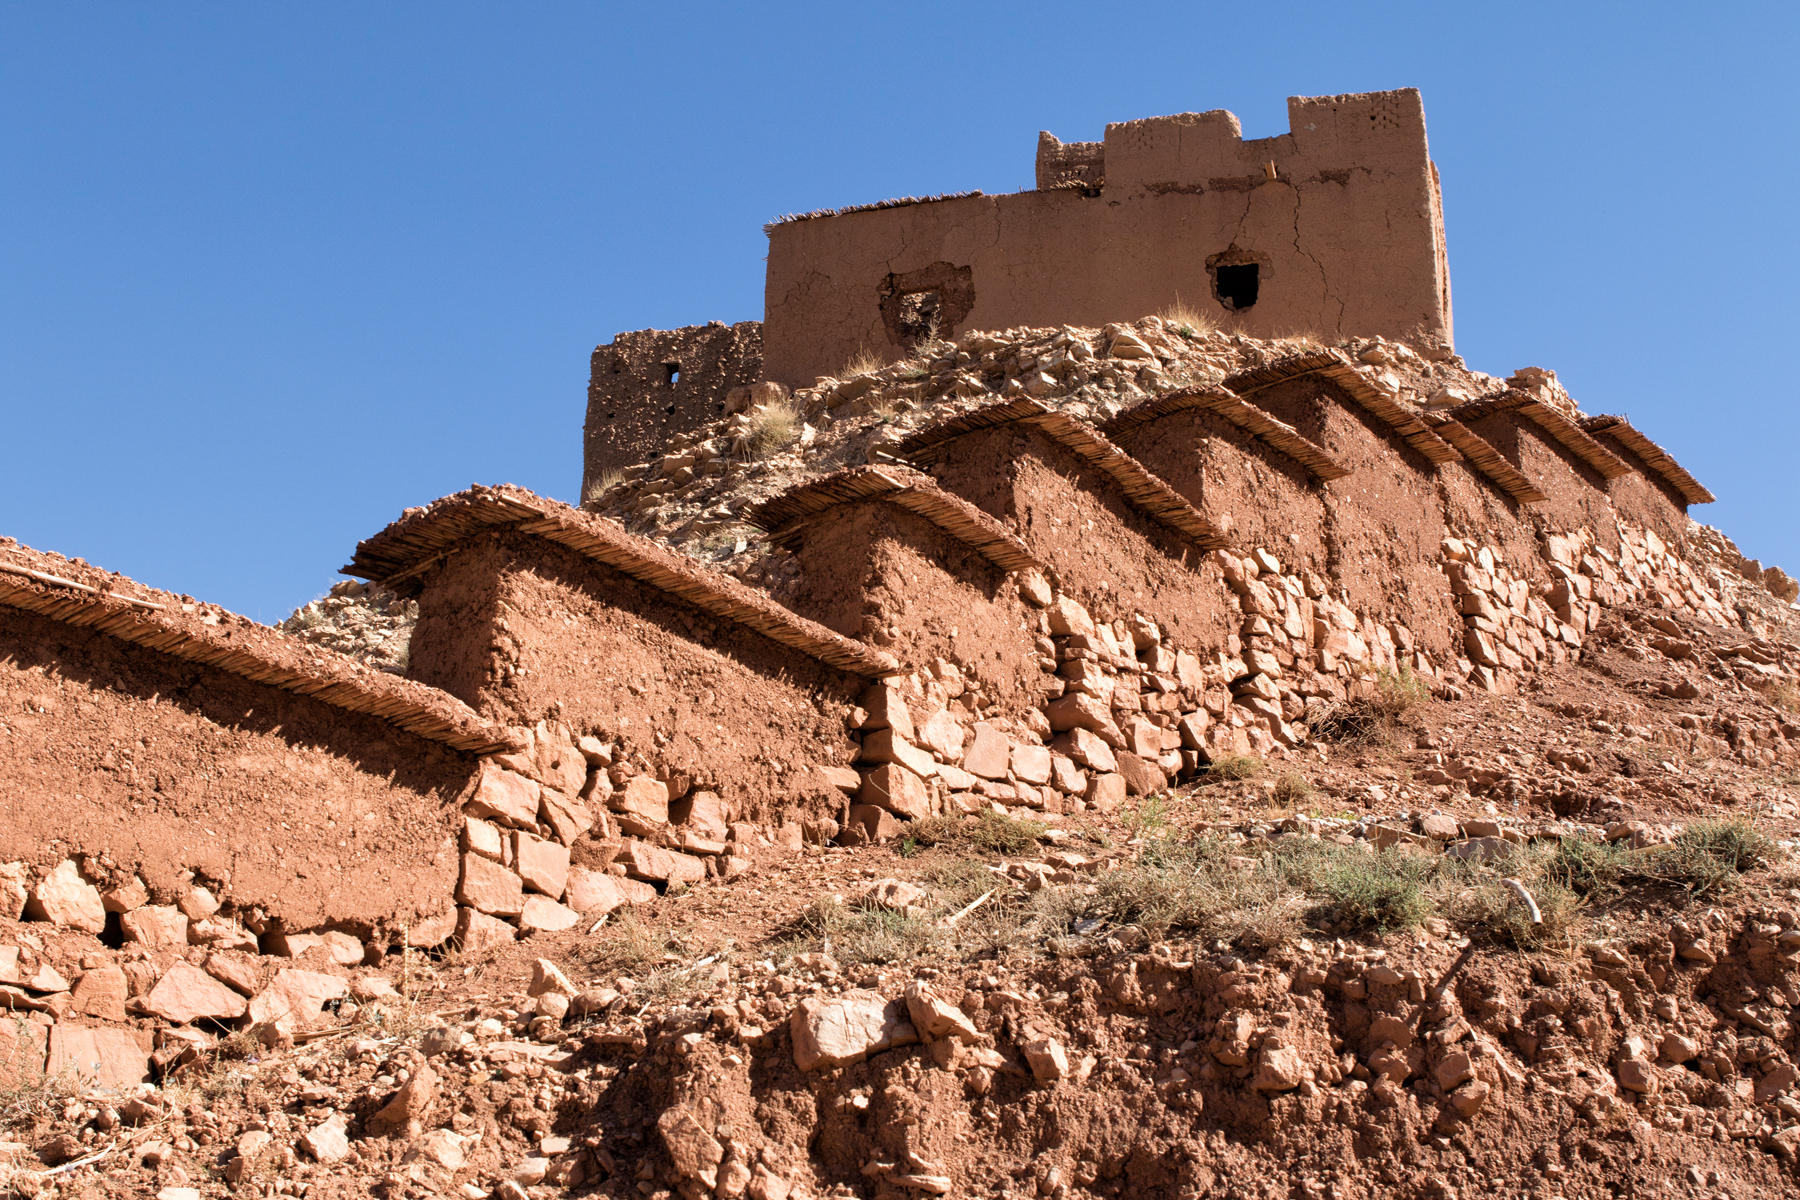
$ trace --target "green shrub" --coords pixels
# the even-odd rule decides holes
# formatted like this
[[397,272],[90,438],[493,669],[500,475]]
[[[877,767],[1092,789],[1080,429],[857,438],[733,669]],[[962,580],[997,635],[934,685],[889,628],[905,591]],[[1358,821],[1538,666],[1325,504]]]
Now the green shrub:
[[1705,820],[1693,823],[1671,843],[1635,851],[1630,858],[1630,873],[1635,877],[1680,887],[1696,896],[1714,896],[1733,889],[1741,875],[1768,863],[1774,855],[1774,843],[1744,820]]

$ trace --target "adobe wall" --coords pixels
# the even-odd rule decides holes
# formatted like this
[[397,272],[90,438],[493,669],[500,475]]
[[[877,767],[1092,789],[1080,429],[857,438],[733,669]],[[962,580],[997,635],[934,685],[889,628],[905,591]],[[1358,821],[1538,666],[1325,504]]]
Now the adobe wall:
[[[900,359],[925,335],[1022,326],[1086,325],[1136,319],[1180,301],[1258,338],[1312,331],[1329,339],[1356,334],[1450,345],[1452,321],[1440,199],[1418,92],[1410,90],[1288,100],[1290,133],[1244,142],[1235,116],[1220,110],[1109,125],[1098,155],[1050,140],[1040,146],[1040,173],[1048,189],[1002,196],[968,196],[791,220],[771,226],[765,297],[765,377],[798,387],[835,371],[860,350]],[[1257,280],[1253,304],[1238,290],[1252,266]]]
[[1184,497],[1238,545],[1267,547],[1295,566],[1324,573],[1328,565],[1323,498],[1302,466],[1217,414],[1189,408],[1115,434],[1111,438]]
[[797,612],[847,636],[863,639],[890,651],[903,663],[924,664],[940,658],[955,663],[983,696],[1013,716],[1037,706],[1043,699],[1042,673],[1032,630],[1035,620],[1019,596],[1017,579],[923,518],[882,501],[860,501],[831,509],[829,519],[810,522],[793,553],[801,574],[791,591],[779,597]]
[[1590,433],[1604,447],[1631,467],[1632,471],[1609,481],[1609,496],[1619,515],[1652,531],[1673,545],[1685,546],[1688,524],[1686,499],[1647,464],[1639,454],[1619,438],[1602,430]]
[[725,417],[725,397],[732,387],[753,383],[762,377],[762,323],[751,321],[727,326],[719,322],[667,331],[647,330],[623,333],[593,351],[584,434],[583,498],[612,472],[657,456],[672,435],[696,429]]
[[14,608],[0,605],[0,814],[0,860],[50,861],[87,855],[123,880],[137,873],[157,903],[171,903],[188,889],[187,871],[244,910],[257,908],[286,930],[392,928],[444,912],[457,880],[457,799],[475,772],[475,758],[404,732],[388,723]]
[[1453,649],[1459,622],[1437,563],[1446,529],[1433,482],[1434,466],[1406,441],[1367,412],[1336,385],[1315,376],[1305,376],[1256,390],[1245,399],[1289,424],[1352,472],[1323,485],[1330,578],[1342,590],[1346,603],[1359,614],[1406,625],[1425,652],[1438,656]]
[[1610,500],[1607,480],[1518,412],[1500,411],[1464,423],[1493,446],[1542,492],[1546,499],[1529,507],[1539,527],[1550,531],[1569,532],[1585,528],[1591,531],[1598,545],[1615,554],[1619,548],[1617,517]]
[[1235,618],[1218,570],[1201,551],[1130,507],[1109,480],[1040,431],[1016,422],[960,436],[936,449],[927,470],[946,488],[1009,525],[1037,558],[1056,573],[1062,590],[1082,602],[1101,622],[1127,618],[1135,612],[1154,613],[1168,628],[1170,640],[1185,647],[1218,647],[1235,633]]
[[1464,462],[1439,464],[1436,475],[1436,490],[1448,535],[1490,548],[1508,564],[1516,576],[1537,585],[1547,580],[1542,546],[1530,514],[1536,506],[1522,506]]
[[831,788],[818,782],[817,768],[846,764],[857,748],[843,722],[866,683],[544,539],[509,531],[476,535],[423,575],[409,674],[441,688],[497,721],[528,724],[554,717],[579,732],[604,734],[652,757],[658,772],[682,774],[695,786],[717,788],[748,819],[805,808],[809,800],[831,799]]

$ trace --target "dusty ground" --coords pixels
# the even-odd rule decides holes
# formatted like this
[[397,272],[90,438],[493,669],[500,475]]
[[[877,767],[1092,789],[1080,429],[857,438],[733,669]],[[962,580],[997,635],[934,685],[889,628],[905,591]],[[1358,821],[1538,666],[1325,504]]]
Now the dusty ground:
[[[201,1022],[179,1034],[141,1020],[163,1043],[160,1084],[119,1092],[27,1080],[7,1094],[3,1167],[15,1194],[30,1196],[486,1196],[912,1196],[1752,1196],[1798,1193],[1800,878],[1789,852],[1800,795],[1800,638],[1782,606],[1750,589],[1739,594],[1741,630],[1665,626],[1655,613],[1618,613],[1583,664],[1557,668],[1519,696],[1406,697],[1279,761],[1224,764],[1207,783],[1120,810],[1041,826],[1001,817],[934,824],[896,847],[766,849],[753,871],[494,954],[333,966],[316,950],[302,966],[349,977],[351,994],[290,1039]],[[31,921],[0,934],[75,983],[124,952]],[[802,1069],[818,1046],[858,1061]],[[1505,879],[1519,880],[1544,918],[1535,925]]]

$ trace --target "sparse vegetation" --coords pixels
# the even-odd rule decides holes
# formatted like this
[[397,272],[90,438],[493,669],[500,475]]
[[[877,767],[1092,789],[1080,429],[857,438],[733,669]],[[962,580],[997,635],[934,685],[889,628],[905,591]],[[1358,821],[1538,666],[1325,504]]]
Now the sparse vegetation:
[[1158,834],[1167,829],[1169,823],[1167,798],[1160,794],[1142,797],[1136,804],[1127,807],[1121,814],[1122,820],[1134,838]]
[[882,369],[886,364],[883,359],[864,346],[858,350],[844,365],[840,372],[840,377],[847,379],[872,373]]
[[1215,320],[1189,304],[1178,295],[1175,301],[1158,314],[1165,326],[1180,336],[1193,341],[1217,329],[1217,324]]
[[748,415],[748,425],[739,442],[740,453],[751,459],[767,458],[790,445],[798,435],[801,422],[799,411],[790,400],[784,399],[764,405],[750,411]]
[[1403,663],[1397,669],[1377,668],[1367,691],[1346,701],[1328,706],[1308,721],[1313,736],[1317,740],[1353,746],[1389,745],[1405,717],[1430,703],[1430,689],[1407,664]]
[[1283,807],[1290,808],[1297,807],[1314,794],[1316,789],[1304,775],[1290,772],[1276,780],[1270,793],[1271,802]]
[[1636,878],[1679,887],[1698,897],[1712,897],[1733,889],[1742,874],[1768,863],[1776,851],[1773,842],[1744,820],[1713,820],[1695,822],[1669,843],[1632,851],[1628,873]]
[[583,506],[589,506],[597,503],[609,491],[623,482],[625,478],[625,471],[621,468],[610,468],[601,472],[594,478],[588,481],[583,493],[582,500]]
[[971,817],[937,816],[914,822],[908,838],[920,847],[942,846],[967,849],[982,853],[1013,855],[1022,853],[1035,844],[1048,828],[1046,824],[1034,819],[1014,817],[988,810]]
[[1233,781],[1251,778],[1260,772],[1263,766],[1262,759],[1252,755],[1225,755],[1213,760],[1206,768],[1205,777],[1208,781],[1217,780],[1226,780]]

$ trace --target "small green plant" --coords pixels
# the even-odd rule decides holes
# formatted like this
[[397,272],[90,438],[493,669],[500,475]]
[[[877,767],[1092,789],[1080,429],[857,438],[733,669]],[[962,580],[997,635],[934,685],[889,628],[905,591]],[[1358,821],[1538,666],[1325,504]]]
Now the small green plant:
[[1633,852],[1630,871],[1635,877],[1680,887],[1698,897],[1716,896],[1732,889],[1741,875],[1768,863],[1776,852],[1773,842],[1744,820],[1713,820],[1695,822],[1669,843]]
[[784,948],[790,955],[814,950],[827,953],[843,966],[905,962],[919,958],[932,949],[937,939],[935,923],[922,916],[864,904],[848,904],[834,897],[822,897],[803,911],[782,940]]
[[1305,891],[1313,900],[1312,917],[1326,926],[1348,932],[1383,932],[1414,927],[1432,913],[1434,906],[1427,888],[1442,868],[1441,860],[1390,850],[1371,852],[1359,846],[1343,846],[1315,839],[1285,838],[1275,844],[1272,867],[1287,884]]
[[1543,875],[1550,884],[1581,898],[1605,896],[1615,890],[1627,867],[1627,852],[1616,843],[1599,842],[1573,837],[1562,837],[1555,843],[1542,867]]
[[1217,757],[1207,766],[1205,774],[1209,780],[1241,780],[1253,777],[1260,772],[1263,766],[1262,760],[1253,755],[1234,754]]
[[1217,328],[1216,322],[1183,300],[1178,294],[1174,302],[1158,314],[1165,326],[1180,336],[1190,340],[1196,340]]
[[1141,798],[1137,803],[1126,808],[1122,814],[1123,822],[1134,838],[1159,835],[1169,827],[1168,801],[1163,794],[1153,794]]

